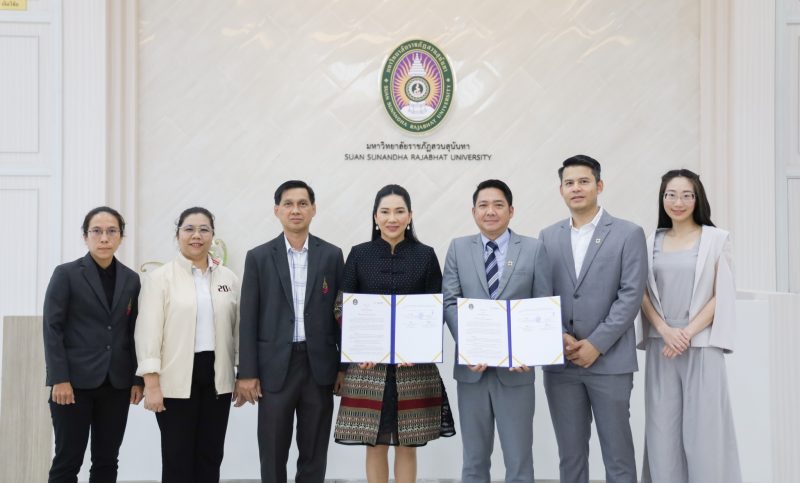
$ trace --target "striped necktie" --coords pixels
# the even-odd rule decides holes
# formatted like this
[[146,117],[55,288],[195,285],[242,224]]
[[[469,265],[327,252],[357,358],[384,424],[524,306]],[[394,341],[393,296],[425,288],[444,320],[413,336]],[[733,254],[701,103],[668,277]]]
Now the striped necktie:
[[497,299],[499,284],[499,271],[495,252],[498,248],[498,246],[494,241],[490,241],[485,245],[490,251],[485,261],[485,266],[486,276],[489,292],[491,299]]

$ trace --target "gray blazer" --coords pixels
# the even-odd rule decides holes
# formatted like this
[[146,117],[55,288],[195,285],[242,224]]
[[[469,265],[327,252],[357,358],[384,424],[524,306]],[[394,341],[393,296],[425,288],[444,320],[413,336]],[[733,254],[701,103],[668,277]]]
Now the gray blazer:
[[111,306],[109,306],[96,265],[88,252],[83,258],[57,266],[51,278],[45,296],[43,314],[43,331],[47,386],[69,381],[74,388],[91,389],[101,386],[107,376],[114,387],[120,389],[143,384],[141,378],[134,377],[137,367],[134,342],[134,329],[137,313],[140,280],[137,274],[117,260],[115,288]]
[[[721,348],[726,353],[732,353],[735,339],[735,327],[736,323],[735,310],[736,292],[732,264],[733,253],[730,236],[727,231],[712,226],[704,225],[702,229],[693,285],[692,297],[689,308],[689,320],[694,319],[712,297],[716,297],[713,323],[692,338],[691,347],[706,347],[711,346]],[[647,239],[648,261],[648,280],[647,285],[651,303],[662,318],[664,317],[653,268],[654,243],[656,232],[667,229],[658,229]],[[637,348],[644,349],[650,333],[651,324],[642,310],[642,328],[636,333],[639,337]]]
[[[490,299],[485,271],[484,252],[481,236],[478,234],[454,239],[449,246],[444,267],[443,279],[444,317],[454,339],[458,341],[457,297],[467,298]],[[553,295],[549,274],[551,270],[546,252],[541,242],[533,238],[521,236],[511,230],[506,261],[499,284],[499,299],[508,300],[550,296]],[[507,370],[497,370],[498,377],[504,384],[511,385],[533,384],[534,380],[534,370],[527,373],[511,372]],[[483,374],[470,371],[467,366],[456,363],[454,367],[454,377],[457,381],[471,383],[479,381]],[[458,349],[456,345],[456,362],[458,359]]]
[[[290,272],[284,236],[282,232],[278,237],[249,251],[246,256],[240,301],[239,378],[259,378],[263,389],[269,392],[277,392],[282,389],[287,375],[291,355],[294,329],[294,307]],[[304,312],[306,342],[312,375],[318,385],[330,385],[334,383],[338,369],[340,329],[334,315],[334,305],[341,282],[343,270],[343,256],[340,248],[309,234],[307,279]]]
[[[642,228],[632,223],[612,216],[605,210],[594,232],[581,268],[580,276],[576,277],[572,252],[570,219],[566,219],[542,230],[540,237],[551,259],[554,294],[561,297],[563,330],[580,340],[588,339],[602,354],[586,372],[597,374],[621,374],[638,371],[635,347],[636,341],[634,322],[641,306],[647,274],[647,263],[645,237]],[[563,366],[546,366],[544,371],[562,371],[566,367],[584,370],[568,362]]]

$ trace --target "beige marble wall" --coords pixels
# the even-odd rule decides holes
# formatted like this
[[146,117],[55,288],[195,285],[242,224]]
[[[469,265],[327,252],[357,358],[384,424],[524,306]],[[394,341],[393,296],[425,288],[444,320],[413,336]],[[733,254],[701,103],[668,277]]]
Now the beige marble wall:
[[[494,176],[508,181],[515,193],[516,217],[511,227],[528,235],[567,215],[557,191],[556,169],[567,156],[584,151],[605,165],[606,191],[600,200],[613,213],[652,228],[660,173],[672,167],[699,167],[698,4],[694,0],[646,1],[504,2],[501,9],[495,2],[323,2],[140,2],[139,75],[138,260],[169,259],[174,252],[171,227],[181,209],[199,203],[217,214],[219,233],[231,249],[231,266],[240,272],[246,250],[278,233],[279,225],[271,213],[273,191],[280,182],[293,177],[309,180],[318,192],[318,214],[312,231],[346,248],[369,237],[371,200],[379,187],[394,181],[410,190],[419,236],[443,254],[451,237],[476,231],[469,212],[472,189],[481,180]],[[426,141],[470,143],[473,152],[494,154],[488,162],[391,162],[343,161],[345,153],[365,152],[365,143],[416,140],[395,127],[381,105],[379,85],[381,64],[395,46],[411,37],[434,41],[448,55],[456,76],[455,100],[447,119]]]

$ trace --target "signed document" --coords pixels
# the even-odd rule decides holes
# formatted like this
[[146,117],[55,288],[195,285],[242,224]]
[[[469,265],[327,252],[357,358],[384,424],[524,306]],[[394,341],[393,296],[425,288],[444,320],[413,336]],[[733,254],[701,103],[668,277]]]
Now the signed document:
[[531,299],[511,300],[458,299],[458,363],[468,365],[484,364],[495,367],[539,366],[557,364],[563,364],[563,350],[560,301],[560,297],[543,297]]
[[394,352],[395,362],[410,363],[443,363],[443,307],[441,294],[419,294],[417,295],[396,295],[394,328],[395,336],[395,348]]
[[341,362],[371,362],[391,364],[402,363],[428,363],[443,362],[443,307],[441,294],[397,295],[378,295],[343,293]]

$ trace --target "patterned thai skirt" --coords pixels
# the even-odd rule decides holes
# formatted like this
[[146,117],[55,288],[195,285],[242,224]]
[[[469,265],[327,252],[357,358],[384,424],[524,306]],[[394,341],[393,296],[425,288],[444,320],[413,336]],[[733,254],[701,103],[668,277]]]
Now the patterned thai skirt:
[[454,421],[445,389],[437,368],[434,364],[418,364],[413,366],[399,367],[392,365],[379,364],[371,369],[360,369],[357,364],[351,364],[347,370],[341,393],[340,406],[335,428],[334,438],[337,443],[348,444],[421,446],[434,439],[455,435]]

